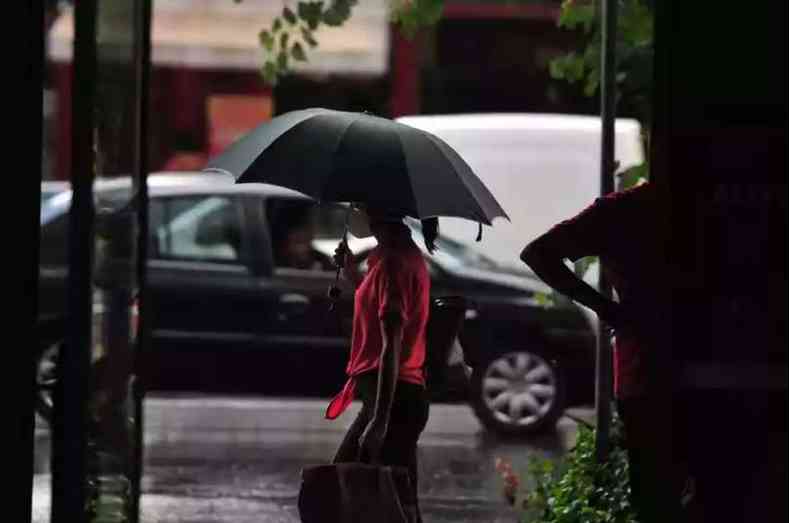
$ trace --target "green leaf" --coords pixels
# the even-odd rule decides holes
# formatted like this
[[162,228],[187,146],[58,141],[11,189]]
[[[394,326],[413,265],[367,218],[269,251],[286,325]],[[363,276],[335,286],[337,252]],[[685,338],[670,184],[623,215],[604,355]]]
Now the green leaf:
[[291,50],[291,55],[295,60],[300,61],[308,61],[304,50],[300,43],[296,42],[293,46]]
[[558,58],[552,59],[549,63],[549,69],[550,77],[556,80],[560,80],[564,79],[564,67],[563,56]]
[[577,260],[574,264],[574,270],[578,277],[584,278],[592,265],[599,259],[594,256],[587,256]]
[[598,89],[599,85],[599,75],[591,72],[588,76],[585,84],[584,91],[584,96],[591,97],[595,95]]
[[597,42],[592,44],[587,47],[582,55],[586,66],[591,69],[596,69],[600,68],[601,62],[601,47],[599,42]]
[[[618,0],[619,10],[616,48],[618,59],[618,90],[616,103],[619,110],[629,112],[638,118],[643,126],[650,126],[652,101],[653,65],[653,10],[647,0]],[[600,87],[601,31],[600,20],[596,17],[595,6],[600,4],[597,0],[563,0],[558,25],[572,31],[583,31],[583,43],[577,51],[583,55],[583,67],[574,61],[567,59],[548,62],[548,72],[553,79],[563,80],[571,84],[581,82],[580,89],[586,96],[595,96]]]
[[282,16],[286,21],[286,22],[290,24],[291,25],[295,25],[297,21],[297,18],[294,12],[287,6],[283,8]]
[[274,38],[269,32],[265,30],[261,30],[259,34],[259,40],[262,46],[269,51],[271,51],[273,47],[274,43]]
[[595,20],[595,8],[594,3],[583,3],[577,0],[565,0],[562,5],[560,16],[558,20],[558,26],[564,28],[573,30],[580,26],[584,27],[585,32],[589,32]]
[[635,186],[648,180],[649,172],[649,164],[646,162],[643,163],[625,170],[617,175],[620,180],[621,186],[624,190],[625,189]]
[[305,2],[307,1],[301,1],[298,5],[297,11],[300,18],[305,21],[311,31],[314,31],[318,26],[321,20],[323,2],[319,1]]
[[279,32],[282,27],[282,19],[279,17],[275,17],[272,24],[272,32],[275,33]]
[[313,36],[312,32],[305,28],[302,28],[301,33],[302,31],[302,36],[305,42],[312,48],[317,47],[318,43]]
[[586,66],[585,62],[583,58],[579,57],[573,53],[571,58],[568,62],[568,70],[571,77],[574,81],[579,81],[584,77]]
[[352,7],[356,4],[356,0],[333,0],[331,6],[323,12],[322,18],[325,24],[332,26],[341,26],[350,16]]
[[408,40],[413,40],[416,36],[419,30],[419,26],[412,21],[402,21],[399,26],[402,35]]
[[289,56],[285,49],[283,49],[278,53],[277,60],[277,67],[282,71],[288,70]]
[[266,83],[272,86],[276,85],[279,71],[277,66],[274,61],[269,60],[265,62],[264,66],[261,71],[262,77]]
[[322,17],[323,21],[326,25],[336,27],[342,25],[345,20],[340,13],[335,10],[331,8],[323,12]]
[[548,308],[553,307],[555,303],[551,295],[546,293],[540,292],[536,292],[532,295],[535,301],[540,307]]
[[653,37],[653,15],[649,8],[644,2],[644,0],[628,0],[622,4],[618,21],[618,30],[619,38],[633,45],[637,45],[652,41]]
[[421,26],[428,26],[437,23],[441,18],[444,8],[444,0],[416,0],[413,4],[417,7],[418,13],[418,20]]
[[[597,463],[594,456],[595,434],[589,427],[581,426],[579,430],[575,445],[559,462],[554,464],[554,471],[547,473],[542,469],[547,468],[542,460],[530,458],[528,462],[528,472],[532,475],[535,486],[524,498],[529,504],[523,508],[522,517],[523,522],[560,523],[636,523],[629,501],[627,458],[620,439],[612,439],[612,451],[608,462],[602,465]],[[620,434],[622,429],[619,418],[612,417],[612,434]]]
[[283,49],[288,49],[289,33],[283,33],[281,34],[280,41],[280,48]]
[[444,0],[414,0],[408,3],[403,3],[392,11],[392,22],[397,25],[403,35],[408,39],[412,39],[421,28],[434,25],[441,19],[444,7]]
[[584,57],[580,56],[576,52],[572,52],[555,59],[550,63],[550,73],[554,79],[564,79],[570,83],[574,83],[582,79],[586,69]]

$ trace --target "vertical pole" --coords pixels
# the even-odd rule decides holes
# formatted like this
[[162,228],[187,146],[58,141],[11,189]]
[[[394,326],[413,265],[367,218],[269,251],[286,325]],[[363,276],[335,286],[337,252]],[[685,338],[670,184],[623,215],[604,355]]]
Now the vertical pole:
[[147,287],[146,282],[148,223],[148,190],[147,185],[148,163],[149,88],[150,72],[151,30],[151,0],[137,0],[135,6],[135,65],[137,105],[135,109],[136,125],[134,160],[134,175],[136,182],[137,216],[138,221],[137,256],[138,328],[134,358],[132,389],[134,404],[134,439],[132,473],[132,500],[131,523],[139,522],[141,487],[144,453],[144,408],[145,382],[143,378],[146,349],[148,345],[147,326]]
[[65,343],[59,362],[53,430],[52,473],[52,522],[57,523],[83,523],[86,518],[86,434],[87,410],[90,382],[90,366],[92,323],[92,263],[94,236],[94,204],[93,200],[94,160],[94,142],[97,52],[96,37],[97,0],[81,0],[75,3],[74,69],[72,95],[72,166],[71,175],[72,197],[68,232],[69,246],[68,262],[69,266],[67,303],[68,307],[68,325]]
[[[614,190],[614,160],[616,101],[616,58],[617,0],[601,0],[602,46],[601,118],[602,122],[601,161],[601,194],[608,194]],[[610,340],[602,324],[600,324],[597,339],[596,383],[596,460],[601,463],[607,460],[610,444],[611,407],[612,399],[612,350]],[[605,273],[602,265],[599,280],[599,291],[607,297],[611,297],[611,288],[605,277]]]
[[[24,212],[16,214],[20,218],[24,215],[24,222],[17,231],[32,239],[33,249],[25,249],[17,259],[18,266],[25,271],[22,276],[24,300],[16,306],[21,309],[24,320],[14,329],[26,339],[31,340],[30,349],[39,347],[36,326],[38,302],[38,268],[40,227],[37,213],[32,212],[34,208],[39,208],[42,173],[43,110],[43,98],[45,54],[44,4],[42,0],[33,0],[27,3],[27,20],[32,24],[28,28],[30,51],[26,68],[29,110],[32,120],[25,137],[26,157],[33,162],[25,176],[16,177],[23,190],[19,196]],[[31,521],[32,513],[35,439],[35,407],[37,350],[30,350],[19,360],[22,365],[10,373],[20,377],[21,384],[12,379],[12,383],[20,385],[21,399],[17,407],[20,416],[18,430],[10,447],[20,453],[22,459],[15,459],[9,474],[18,485],[7,494],[7,499],[12,506],[7,517],[20,521]]]

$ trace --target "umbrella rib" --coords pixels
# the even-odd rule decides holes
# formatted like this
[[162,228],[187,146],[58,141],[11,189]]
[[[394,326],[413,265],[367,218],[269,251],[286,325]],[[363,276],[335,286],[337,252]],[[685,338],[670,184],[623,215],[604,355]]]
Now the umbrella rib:
[[326,190],[332,175],[335,171],[335,163],[338,149],[340,148],[344,138],[352,126],[359,121],[359,117],[355,117],[350,119],[343,132],[339,133],[331,155],[329,156],[332,162],[332,164],[328,170],[327,175],[323,181],[321,188],[321,194],[322,196],[326,194]]
[[[491,224],[490,220],[486,217],[481,215],[476,208],[479,207],[479,203],[473,200],[472,191],[466,182],[460,175],[457,169],[452,169],[453,173],[456,177],[463,185],[467,190],[467,199],[472,199],[473,207],[477,216],[477,221],[482,222],[490,226]],[[433,135],[425,131],[420,131],[428,138],[428,142],[444,157],[452,164],[454,164],[448,154],[447,156],[440,146],[434,141],[439,139]]]
[[[404,145],[400,134],[396,129],[392,129],[397,139],[399,147],[401,159],[406,172],[409,173],[409,168]],[[407,175],[406,177],[408,181],[417,214],[417,220],[422,218],[420,210],[420,203],[418,199],[417,193],[414,188],[412,177]]]

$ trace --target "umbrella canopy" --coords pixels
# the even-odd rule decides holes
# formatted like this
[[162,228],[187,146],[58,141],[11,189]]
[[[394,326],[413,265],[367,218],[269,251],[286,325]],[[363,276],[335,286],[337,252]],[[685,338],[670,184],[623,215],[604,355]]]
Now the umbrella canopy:
[[432,134],[391,120],[366,114],[315,108],[285,113],[254,129],[209,162],[205,170],[231,173],[238,183],[265,183],[286,187],[303,193],[321,202],[361,202],[421,219],[440,216],[465,218],[490,225],[495,217],[509,218],[494,197],[463,159],[447,144]]

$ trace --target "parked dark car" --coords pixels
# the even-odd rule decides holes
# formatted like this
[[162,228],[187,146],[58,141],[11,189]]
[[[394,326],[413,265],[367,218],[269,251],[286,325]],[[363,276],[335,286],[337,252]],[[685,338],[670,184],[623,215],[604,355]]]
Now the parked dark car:
[[[353,290],[344,286],[337,307],[330,312],[327,290],[336,277],[330,257],[341,236],[345,210],[340,206],[319,206],[296,192],[263,184],[233,184],[231,180],[214,174],[157,174],[149,176],[150,219],[147,311],[152,343],[144,362],[146,387],[157,390],[329,396],[342,386],[351,328]],[[592,402],[594,387],[594,335],[582,312],[571,304],[548,305],[537,297],[549,290],[531,273],[501,267],[460,243],[440,236],[436,255],[428,256],[434,296],[463,296],[469,301],[458,342],[472,371],[471,386],[462,392],[485,427],[500,432],[526,434],[552,426],[568,405]],[[55,346],[64,335],[66,239],[70,194],[67,190],[47,200],[42,206],[40,304],[41,350]],[[105,206],[128,200],[129,180],[96,183],[95,196]],[[375,244],[375,240],[351,240],[351,246],[364,268],[366,254]],[[419,224],[409,223],[419,241]]]

